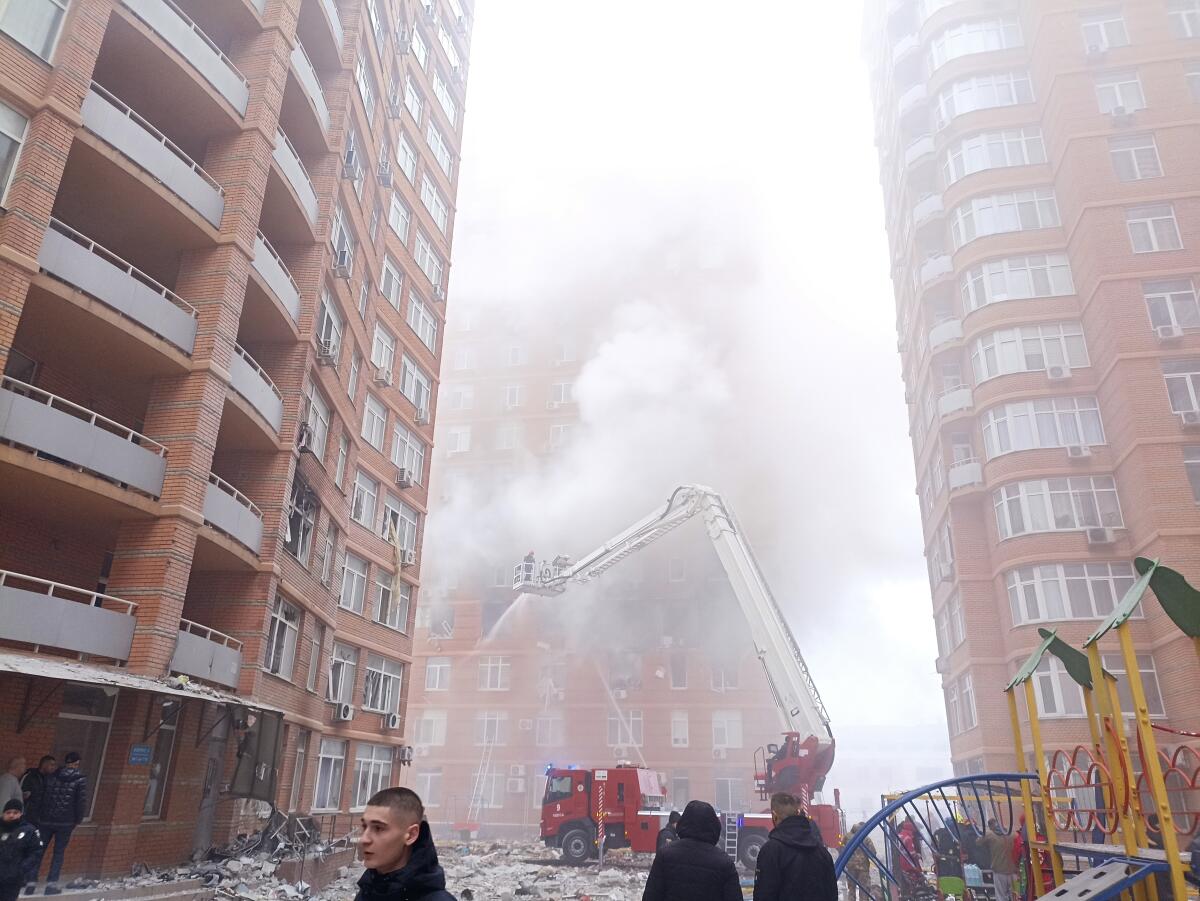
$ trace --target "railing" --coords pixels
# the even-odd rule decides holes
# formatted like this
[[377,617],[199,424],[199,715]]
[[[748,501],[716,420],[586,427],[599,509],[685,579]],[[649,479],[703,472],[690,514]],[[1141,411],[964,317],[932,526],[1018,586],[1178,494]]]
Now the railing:
[[240,652],[243,648],[243,642],[218,631],[186,619],[180,619],[179,624],[179,631],[185,632]]
[[935,150],[935,144],[932,135],[927,134],[919,137],[906,146],[904,153],[904,157],[905,167],[910,166],[918,159],[927,154],[932,154]]
[[[289,313],[294,321],[298,321],[300,309],[300,290],[291,273],[281,257],[261,231],[256,234],[256,254],[254,262],[262,275]],[[263,249],[282,277],[286,279],[287,285],[292,293],[286,295],[280,291],[284,286],[274,284],[270,273],[264,268],[269,265],[268,260],[259,258],[259,244]]]
[[316,70],[301,43],[297,42],[293,50],[291,59],[296,68],[299,79],[312,100],[323,128],[327,130],[330,124],[330,114]]
[[234,344],[235,357],[230,368],[232,387],[248,401],[277,432],[282,425],[283,403],[281,394],[268,374],[240,345]]
[[922,287],[940,276],[950,274],[953,270],[953,265],[950,256],[946,254],[940,254],[927,258],[920,267],[920,276]]
[[[317,210],[316,192],[311,179],[299,155],[291,141],[281,129],[277,129],[277,142],[274,156],[294,188],[311,223],[315,222]],[[303,194],[301,188],[307,188],[307,195]],[[298,179],[304,180],[298,184]]]
[[234,346],[235,353],[245,361],[268,386],[276,398],[282,402],[282,395],[271,378],[261,366],[252,358],[246,350],[236,343]]
[[982,464],[977,458],[971,457],[953,462],[947,472],[947,483],[952,490],[982,483]]
[[252,501],[233,486],[218,476],[214,473],[210,473],[208,481],[212,485],[231,497],[240,505],[249,510],[257,519],[261,520],[263,516],[262,512]]
[[[44,590],[33,592],[85,604],[91,607],[109,609],[110,604],[118,607],[125,615],[134,616],[138,607],[137,603],[106,594],[10,571],[0,569],[0,587],[15,587],[30,592],[25,583],[35,585]],[[14,580],[22,584],[14,586],[10,583]],[[57,592],[67,592],[65,597]]]
[[53,409],[68,413],[96,428],[102,429],[161,457],[165,457],[167,453],[166,447],[145,436],[117,422],[79,405],[29,384],[5,375],[0,382],[1,387],[42,403]]
[[117,597],[23,574],[0,570],[0,639],[30,645],[35,649],[52,648],[123,662],[129,659],[136,624],[137,604]]
[[344,33],[340,18],[339,12],[333,0],[320,0],[320,4],[325,10],[333,29],[336,42],[340,48],[344,40]]

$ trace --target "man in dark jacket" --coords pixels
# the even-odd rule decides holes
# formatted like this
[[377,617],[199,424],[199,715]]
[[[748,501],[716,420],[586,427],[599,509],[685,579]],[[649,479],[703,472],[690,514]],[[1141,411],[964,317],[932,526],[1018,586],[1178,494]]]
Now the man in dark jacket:
[[36,826],[40,825],[42,818],[41,813],[43,804],[46,781],[57,770],[57,760],[51,755],[44,755],[36,768],[30,768],[24,772],[21,782],[21,788],[23,793],[24,811],[25,819]]
[[17,800],[10,800],[5,805],[0,820],[0,901],[16,901],[32,866],[40,859],[41,844],[37,828],[23,819],[23,803]]
[[46,778],[40,814],[41,820],[39,827],[43,842],[42,855],[53,840],[54,844],[45,893],[49,895],[62,893],[57,885],[66,849],[75,828],[86,817],[88,802],[87,779],[80,769],[80,756],[78,752],[71,751],[64,758],[65,765]]
[[838,901],[838,890],[833,861],[814,824],[801,810],[798,800],[787,792],[778,792],[771,797],[771,814],[775,826],[759,853],[756,863],[754,901]]
[[680,819],[680,813],[677,811],[672,811],[669,816],[668,823],[659,832],[656,838],[656,853],[660,852],[668,845],[678,840],[677,825]]
[[741,901],[742,897],[736,868],[732,860],[716,846],[722,832],[720,821],[711,805],[694,799],[687,804],[677,826],[678,840],[671,843],[655,856],[641,901]]
[[367,868],[359,880],[356,901],[457,901],[446,889],[444,873],[440,866],[428,823],[424,819],[423,805],[418,795],[408,788],[394,787],[381,790],[371,797],[362,815],[359,848]]

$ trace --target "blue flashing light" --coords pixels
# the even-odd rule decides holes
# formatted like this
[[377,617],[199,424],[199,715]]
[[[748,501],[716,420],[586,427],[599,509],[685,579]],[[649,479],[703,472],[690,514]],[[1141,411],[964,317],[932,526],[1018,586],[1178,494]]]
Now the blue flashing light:
[[744,814],[739,813],[737,819],[737,827],[740,829],[744,828],[745,823],[744,818]]

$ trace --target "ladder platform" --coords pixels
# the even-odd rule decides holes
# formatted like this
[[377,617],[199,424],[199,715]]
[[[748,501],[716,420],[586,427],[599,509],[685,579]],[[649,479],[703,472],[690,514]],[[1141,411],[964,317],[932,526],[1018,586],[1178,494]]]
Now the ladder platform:
[[1117,896],[1139,882],[1159,872],[1168,872],[1167,863],[1126,857],[1114,857],[1074,876],[1049,893],[1042,896],[1039,901],[1104,901]]

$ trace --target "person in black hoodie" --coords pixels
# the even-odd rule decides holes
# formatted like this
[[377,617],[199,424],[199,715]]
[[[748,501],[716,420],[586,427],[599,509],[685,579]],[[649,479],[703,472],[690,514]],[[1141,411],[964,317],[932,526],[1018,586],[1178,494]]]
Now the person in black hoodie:
[[[54,844],[45,891],[47,895],[60,894],[61,890],[57,885],[66,849],[75,828],[86,817],[89,797],[86,777],[80,770],[81,757],[78,752],[71,751],[64,758],[65,765],[46,778],[40,814],[39,830],[43,840],[42,855],[53,838]],[[40,869],[40,857],[36,866]]]
[[444,873],[439,863],[429,826],[424,819],[424,807],[418,795],[408,788],[392,787],[380,791],[371,797],[362,815],[359,848],[363,861],[367,868],[359,880],[356,901],[457,901],[446,889]]
[[741,901],[742,897],[737,871],[733,861],[716,846],[721,834],[721,824],[713,807],[705,802],[694,800],[687,804],[677,826],[678,840],[669,844],[655,856],[641,901]]
[[677,811],[672,811],[669,816],[668,823],[659,832],[656,838],[656,853],[660,852],[668,845],[678,840],[677,826],[681,814]]
[[0,821],[0,901],[15,901],[26,881],[28,872],[35,862],[40,859],[41,843],[37,828],[23,819],[23,803],[17,800],[11,800],[6,803]]
[[36,826],[40,825],[46,780],[57,770],[57,760],[51,755],[44,755],[39,762],[38,766],[29,768],[24,774],[21,781],[21,788],[23,793],[24,811],[25,819]]
[[801,810],[798,800],[788,793],[780,792],[771,796],[771,813],[775,826],[759,853],[756,863],[754,901],[838,901],[838,890],[833,861],[815,825]]

